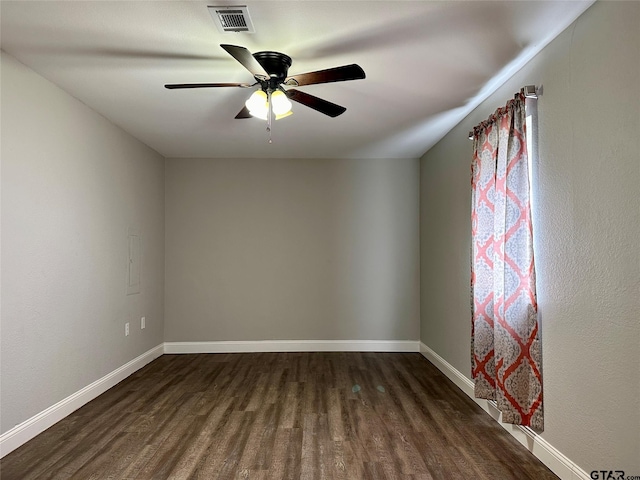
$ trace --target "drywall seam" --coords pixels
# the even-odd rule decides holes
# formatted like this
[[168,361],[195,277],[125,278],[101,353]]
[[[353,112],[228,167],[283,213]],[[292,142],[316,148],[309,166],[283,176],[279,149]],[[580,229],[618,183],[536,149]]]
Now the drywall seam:
[[25,443],[112,387],[163,354],[164,345],[160,344],[78,391],[0,435],[0,459]]
[[474,382],[465,376],[424,343],[420,342],[420,353],[432,363],[468,396],[484,410],[508,432],[552,471],[563,480],[587,480],[591,478],[587,473],[552,445],[528,428],[515,425],[502,423],[500,419],[500,413],[493,402],[474,397]]
[[245,353],[268,352],[403,352],[420,352],[419,341],[373,340],[268,340],[264,341],[221,341],[199,342],[164,342],[164,354],[213,353]]

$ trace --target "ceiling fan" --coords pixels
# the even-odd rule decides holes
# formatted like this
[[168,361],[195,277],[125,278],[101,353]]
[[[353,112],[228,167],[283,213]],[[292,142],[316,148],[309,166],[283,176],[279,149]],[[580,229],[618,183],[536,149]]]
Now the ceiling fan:
[[331,117],[336,117],[345,112],[346,108],[323,99],[292,88],[287,89],[283,87],[296,87],[317,84],[361,79],[365,79],[365,73],[359,65],[354,64],[290,76],[288,76],[288,70],[292,63],[292,59],[283,53],[272,51],[263,51],[252,54],[246,47],[224,44],[219,45],[248,70],[254,77],[256,82],[252,84],[246,83],[210,83],[166,84],[164,88],[171,89],[229,87],[249,88],[259,84],[260,89],[255,91],[235,118],[239,119],[256,117],[268,120],[270,129],[271,117],[282,118],[291,114],[291,100],[304,105]]

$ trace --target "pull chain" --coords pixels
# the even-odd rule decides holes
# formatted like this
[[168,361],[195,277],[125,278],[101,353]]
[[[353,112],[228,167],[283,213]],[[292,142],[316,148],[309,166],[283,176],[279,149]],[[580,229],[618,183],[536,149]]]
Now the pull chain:
[[272,141],[272,108],[271,93],[272,93],[271,89],[268,89],[267,93],[268,101],[267,126],[267,130],[269,133],[269,138],[268,143],[270,144],[274,143]]

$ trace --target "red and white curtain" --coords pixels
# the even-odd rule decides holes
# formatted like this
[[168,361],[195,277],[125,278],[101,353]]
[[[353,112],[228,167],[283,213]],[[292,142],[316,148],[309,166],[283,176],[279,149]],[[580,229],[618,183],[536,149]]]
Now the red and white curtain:
[[543,418],[540,332],[538,328],[534,262],[526,133],[525,98],[522,92],[474,130],[474,151],[472,165],[472,263],[471,281],[472,301],[472,374],[475,384],[475,397],[496,400],[503,422],[528,426],[541,432],[543,428]]

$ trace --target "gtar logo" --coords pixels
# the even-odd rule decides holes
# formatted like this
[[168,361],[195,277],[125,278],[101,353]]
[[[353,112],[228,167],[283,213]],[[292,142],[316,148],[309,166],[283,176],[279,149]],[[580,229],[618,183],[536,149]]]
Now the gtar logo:
[[624,480],[624,475],[625,475],[624,471],[617,471],[595,470],[590,473],[591,479],[596,480]]

